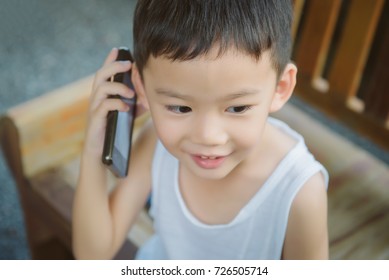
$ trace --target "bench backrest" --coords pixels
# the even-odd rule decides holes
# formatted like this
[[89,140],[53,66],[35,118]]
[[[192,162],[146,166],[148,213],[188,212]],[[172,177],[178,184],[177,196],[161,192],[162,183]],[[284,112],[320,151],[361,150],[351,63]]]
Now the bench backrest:
[[60,165],[74,157],[79,155],[83,144],[84,132],[86,121],[87,106],[93,78],[89,77],[83,79],[49,93],[40,96],[30,101],[9,109],[6,114],[0,119],[1,140],[4,152],[13,154],[5,157],[16,162],[12,165],[21,165],[23,176],[29,177],[48,169]]

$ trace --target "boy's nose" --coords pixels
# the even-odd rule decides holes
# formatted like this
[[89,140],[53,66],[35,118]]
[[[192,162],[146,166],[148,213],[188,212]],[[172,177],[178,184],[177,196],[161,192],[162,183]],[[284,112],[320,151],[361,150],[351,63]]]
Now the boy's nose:
[[226,144],[228,140],[228,135],[221,120],[215,117],[203,117],[197,120],[197,121],[191,129],[192,131],[192,136],[193,142],[200,145],[207,146],[218,146]]

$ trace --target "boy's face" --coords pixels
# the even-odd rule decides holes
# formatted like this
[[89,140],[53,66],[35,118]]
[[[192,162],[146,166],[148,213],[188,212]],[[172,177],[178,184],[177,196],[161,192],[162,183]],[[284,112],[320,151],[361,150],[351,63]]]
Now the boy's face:
[[154,124],[160,139],[169,152],[179,159],[181,167],[195,175],[205,179],[221,179],[226,177],[238,167],[255,161],[261,150],[262,137],[266,126],[266,120],[270,111],[276,110],[281,106],[276,101],[278,88],[276,74],[271,64],[268,53],[264,53],[258,62],[249,56],[230,50],[217,59],[215,52],[187,61],[173,61],[164,57],[150,57],[143,73],[144,81],[137,89],[139,95],[143,95],[146,105],[150,109]]

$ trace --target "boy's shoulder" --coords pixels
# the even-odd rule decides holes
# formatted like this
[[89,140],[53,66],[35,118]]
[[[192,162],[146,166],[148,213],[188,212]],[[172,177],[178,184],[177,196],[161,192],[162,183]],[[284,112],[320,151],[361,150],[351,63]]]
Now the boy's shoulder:
[[292,180],[293,177],[298,177],[302,175],[301,173],[307,174],[312,172],[308,170],[322,170],[323,176],[321,182],[325,187],[328,182],[328,175],[325,169],[315,158],[311,153],[305,143],[304,137],[283,122],[275,119],[269,119],[265,134],[265,146],[263,149],[264,153],[261,158],[263,163],[265,161],[269,167],[268,173],[270,177],[279,165],[288,166],[288,174]]
[[292,129],[285,123],[279,120],[273,118],[269,118],[268,121],[269,133],[267,136],[270,141],[269,149],[273,152],[278,151],[279,156],[283,156],[287,154],[291,150],[300,142],[303,141],[302,136]]
[[265,130],[264,135],[264,142],[263,153],[261,157],[262,162],[264,158],[268,167],[273,171],[292,150],[303,140],[301,136],[290,128],[288,125],[281,121],[269,117]]

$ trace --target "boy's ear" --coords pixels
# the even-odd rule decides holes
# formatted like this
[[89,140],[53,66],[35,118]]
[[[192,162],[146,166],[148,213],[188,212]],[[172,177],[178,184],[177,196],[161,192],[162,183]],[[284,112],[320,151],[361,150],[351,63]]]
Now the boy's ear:
[[296,83],[297,68],[294,64],[290,63],[288,63],[283,72],[277,84],[276,88],[270,108],[270,113],[275,112],[281,109],[291,96],[295,87]]
[[143,106],[144,108],[149,109],[149,104],[146,95],[143,81],[138,69],[135,63],[133,63],[132,68],[132,73],[131,77],[133,85],[139,101]]

